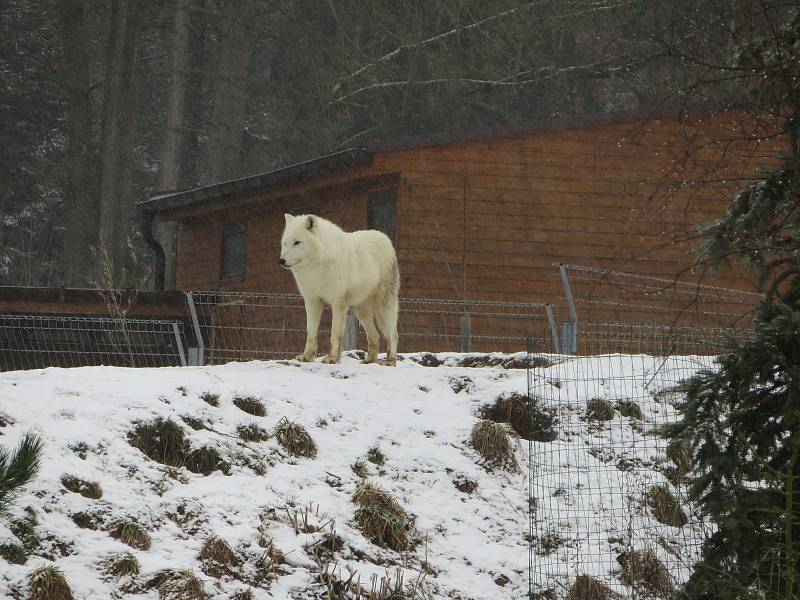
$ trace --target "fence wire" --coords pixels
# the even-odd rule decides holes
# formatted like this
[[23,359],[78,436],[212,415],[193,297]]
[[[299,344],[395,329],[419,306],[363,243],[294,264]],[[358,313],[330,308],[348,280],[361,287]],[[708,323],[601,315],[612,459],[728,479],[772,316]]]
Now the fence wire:
[[97,365],[140,367],[180,366],[186,364],[183,345],[183,324],[176,321],[29,315],[0,315],[0,371],[55,367],[73,367]]
[[565,301],[576,307],[578,319],[597,321],[603,320],[621,323],[640,322],[695,326],[713,325],[717,327],[747,329],[750,325],[754,309],[763,295],[759,293],[705,284],[696,275],[693,280],[675,277],[663,277],[569,264],[556,264],[554,270],[556,289],[562,289]]
[[[204,291],[194,291],[186,295],[191,311],[196,317],[196,337],[203,343],[203,364],[218,364],[230,361],[288,358],[301,352],[305,344],[306,320],[303,298],[298,294]],[[525,331],[556,323],[557,310],[543,304],[401,298],[398,324],[400,352],[430,351],[518,352],[525,347]],[[346,335],[346,349],[366,349],[367,344],[364,332],[351,314],[348,327],[350,335]],[[329,346],[331,310],[325,307],[318,332],[319,354],[324,353]],[[556,347],[551,337],[551,351]]]
[[[530,559],[530,597],[543,600],[589,597],[656,598],[666,598],[677,585],[686,581],[709,529],[687,500],[685,477],[688,466],[687,456],[659,435],[661,426],[676,421],[682,400],[681,383],[699,370],[714,367],[714,356],[721,352],[726,330],[658,325],[578,322],[579,342],[577,356],[553,356],[550,363],[537,362],[529,371],[529,421],[533,439],[529,441]],[[543,352],[535,339],[529,343],[529,356]],[[586,596],[587,589],[599,590],[597,595]]]

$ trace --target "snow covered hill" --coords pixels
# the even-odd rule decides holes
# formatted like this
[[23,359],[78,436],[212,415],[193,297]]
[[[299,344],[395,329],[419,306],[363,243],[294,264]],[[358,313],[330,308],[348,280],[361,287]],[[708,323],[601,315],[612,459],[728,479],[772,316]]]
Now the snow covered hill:
[[[197,368],[133,369],[96,367],[0,373],[0,445],[10,449],[29,430],[43,437],[47,447],[41,473],[18,500],[10,519],[0,520],[0,548],[28,547],[26,562],[0,558],[0,597],[29,598],[29,576],[37,567],[53,564],[63,571],[76,599],[137,598],[195,598],[201,585],[206,598],[357,598],[451,598],[469,600],[525,597],[528,590],[528,518],[527,441],[514,447],[521,470],[489,469],[468,440],[481,408],[510,393],[527,393],[526,371],[501,367],[454,367],[460,356],[450,354],[442,366],[426,367],[422,356],[408,356],[394,369],[344,359],[342,365],[256,362]],[[381,546],[381,533],[368,529],[371,515],[392,509],[381,490],[389,493],[409,517],[395,515],[399,551]],[[572,431],[556,444],[583,444],[589,422],[565,419]],[[582,571],[614,579],[602,560]],[[384,505],[363,504],[372,492]],[[153,425],[178,424],[158,433]],[[388,595],[402,586],[405,595]],[[585,376],[598,377],[597,367]]]

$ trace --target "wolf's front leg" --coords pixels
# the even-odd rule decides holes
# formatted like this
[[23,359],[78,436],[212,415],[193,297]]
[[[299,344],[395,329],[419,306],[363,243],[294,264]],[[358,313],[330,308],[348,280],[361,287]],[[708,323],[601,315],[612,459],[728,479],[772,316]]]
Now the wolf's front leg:
[[332,316],[331,333],[331,346],[329,355],[323,358],[322,362],[335,364],[340,362],[343,343],[344,331],[348,309],[347,305],[330,306],[331,307]]
[[322,301],[318,299],[308,299],[304,298],[307,320],[307,335],[305,347],[303,353],[295,357],[298,361],[309,362],[313,361],[316,355],[317,345],[317,334],[322,311],[324,306]]

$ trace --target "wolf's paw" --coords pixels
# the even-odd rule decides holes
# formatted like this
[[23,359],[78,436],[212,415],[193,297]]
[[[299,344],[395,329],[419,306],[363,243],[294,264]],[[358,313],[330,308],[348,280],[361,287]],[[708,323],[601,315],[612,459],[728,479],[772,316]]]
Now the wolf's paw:
[[325,355],[327,356],[323,357],[321,362],[325,364],[339,364],[341,358],[337,357],[333,357],[329,355]]
[[313,354],[308,354],[304,353],[296,356],[295,359],[296,360],[303,362],[313,362],[315,358]]
[[377,361],[377,356],[367,356],[360,362],[363,364],[369,364],[376,363]]
[[377,361],[378,364],[385,366],[396,366],[396,357],[387,357],[386,359],[382,359]]

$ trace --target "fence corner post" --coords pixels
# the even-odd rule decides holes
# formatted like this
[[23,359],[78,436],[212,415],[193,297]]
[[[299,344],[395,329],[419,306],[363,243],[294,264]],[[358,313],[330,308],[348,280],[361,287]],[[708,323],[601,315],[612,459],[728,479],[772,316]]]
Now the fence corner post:
[[204,344],[196,309],[192,292],[189,291],[185,293],[194,332],[197,344],[196,366],[204,366]]

